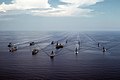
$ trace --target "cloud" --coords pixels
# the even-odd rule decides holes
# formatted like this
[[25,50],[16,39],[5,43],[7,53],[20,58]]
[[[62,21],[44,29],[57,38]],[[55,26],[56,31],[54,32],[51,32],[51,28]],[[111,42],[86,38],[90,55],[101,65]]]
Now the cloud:
[[61,2],[70,3],[69,7],[70,6],[78,7],[81,6],[79,7],[84,6],[88,6],[96,4],[98,2],[104,1],[102,0],[60,0]]
[[37,8],[50,8],[50,5],[48,4],[48,0],[14,0],[10,3],[12,4],[6,4],[3,2],[0,6],[0,11],[7,12],[5,11],[12,10],[23,10]]
[[17,11],[15,12],[19,11],[17,12],[22,11],[24,11],[25,14],[29,14],[37,16],[89,16],[89,14],[91,14],[94,10],[88,8],[84,8],[84,9],[81,7],[87,7],[85,6],[89,7],[90,5],[94,5],[99,2],[101,2],[104,0],[60,0],[60,3],[66,3],[64,4],[58,4],[57,7],[51,7],[51,3],[50,5],[48,0],[13,0],[10,4],[6,4],[3,2],[0,6],[0,12],[8,13],[9,12],[10,14],[10,11]]
[[36,16],[49,16],[47,17],[53,16],[57,16],[55,17],[62,16],[89,16],[89,14],[93,11],[91,9],[87,9],[73,8],[53,8],[49,10],[33,10],[29,11],[32,12],[30,13]]

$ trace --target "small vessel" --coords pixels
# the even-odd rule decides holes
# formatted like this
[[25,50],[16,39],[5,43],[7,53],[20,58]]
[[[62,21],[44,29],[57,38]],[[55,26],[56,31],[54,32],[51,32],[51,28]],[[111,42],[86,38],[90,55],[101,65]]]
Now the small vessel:
[[105,47],[103,47],[102,51],[105,52],[107,51]]
[[65,47],[61,44],[57,44],[56,47],[56,49],[59,49]]
[[52,41],[51,44],[54,44],[54,41]]
[[66,44],[68,42],[66,39]]
[[52,51],[50,55],[50,58],[54,58],[55,54],[53,51]]
[[17,47],[15,46],[9,48],[9,52],[13,52],[17,51]]
[[32,55],[36,55],[39,51],[38,49],[33,49],[32,51]]
[[96,44],[99,46],[97,47],[100,47],[100,43]]
[[78,50],[77,52],[74,53],[77,54],[78,54]]
[[13,46],[12,43],[9,43],[8,46],[9,48]]
[[76,47],[75,52],[75,54],[78,54],[78,49]]
[[31,42],[29,45],[31,46],[35,45],[35,42]]

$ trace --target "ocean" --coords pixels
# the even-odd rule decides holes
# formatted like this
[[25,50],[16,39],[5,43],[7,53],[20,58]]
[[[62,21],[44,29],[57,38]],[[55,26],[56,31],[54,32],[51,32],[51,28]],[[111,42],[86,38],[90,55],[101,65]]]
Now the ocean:
[[[64,32],[66,31],[60,32],[50,32],[30,31],[0,31],[0,80],[120,80],[120,32],[118,31],[96,31],[76,32]],[[9,52],[9,50],[8,46],[9,42],[16,45],[18,48],[18,50],[14,52]],[[32,51],[35,47],[36,48],[40,50],[36,55],[32,55]],[[61,44],[65,47],[58,49],[55,48],[56,44],[56,43]],[[52,51],[56,54],[54,58],[50,58],[50,55]],[[37,43],[33,46],[29,46],[30,41],[31,42],[35,42]],[[75,52],[75,49],[78,48],[79,47],[77,55]],[[103,46],[106,50],[104,53],[103,50]],[[51,42],[53,41],[55,42],[52,46]],[[78,45],[78,42],[80,42],[80,45]]]

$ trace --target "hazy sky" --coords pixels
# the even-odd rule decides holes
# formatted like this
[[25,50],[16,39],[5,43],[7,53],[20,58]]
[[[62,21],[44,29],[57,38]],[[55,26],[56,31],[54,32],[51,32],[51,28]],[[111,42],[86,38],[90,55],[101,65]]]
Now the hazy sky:
[[44,31],[53,30],[57,31],[62,30],[66,31],[67,30],[71,31],[71,30],[75,31],[86,30],[120,30],[120,0],[0,0],[0,30],[20,30],[18,31],[25,30],[31,30],[35,31],[35,30],[39,31],[40,30]]

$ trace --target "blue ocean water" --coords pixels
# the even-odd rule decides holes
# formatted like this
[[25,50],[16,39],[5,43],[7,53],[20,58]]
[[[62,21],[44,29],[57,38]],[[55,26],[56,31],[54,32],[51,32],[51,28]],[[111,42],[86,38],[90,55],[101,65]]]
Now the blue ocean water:
[[[36,32],[28,31],[1,31],[0,34],[0,80],[120,80],[120,75],[119,77],[120,71],[120,32],[115,32],[111,31],[101,32],[102,31],[96,32],[42,32],[34,31]],[[33,46],[44,50],[35,55],[32,55],[31,50],[29,46],[25,46],[29,44],[23,44],[20,49],[16,52],[12,53],[10,53],[7,46],[9,42],[11,42],[16,44],[25,43],[29,41],[39,41],[43,42],[36,45],[38,46]],[[57,51],[57,57],[56,55],[53,60],[47,54],[51,53],[52,50],[56,49],[50,45],[51,41],[55,41],[54,40],[59,42],[65,45],[65,48],[64,48],[59,51]],[[79,39],[80,43],[80,49],[78,54],[76,55],[74,51],[76,47],[76,44]],[[107,50],[104,54],[102,51],[102,47],[104,46]],[[97,43],[100,43],[100,47],[98,47]],[[66,45],[65,43],[66,39],[68,41]]]

